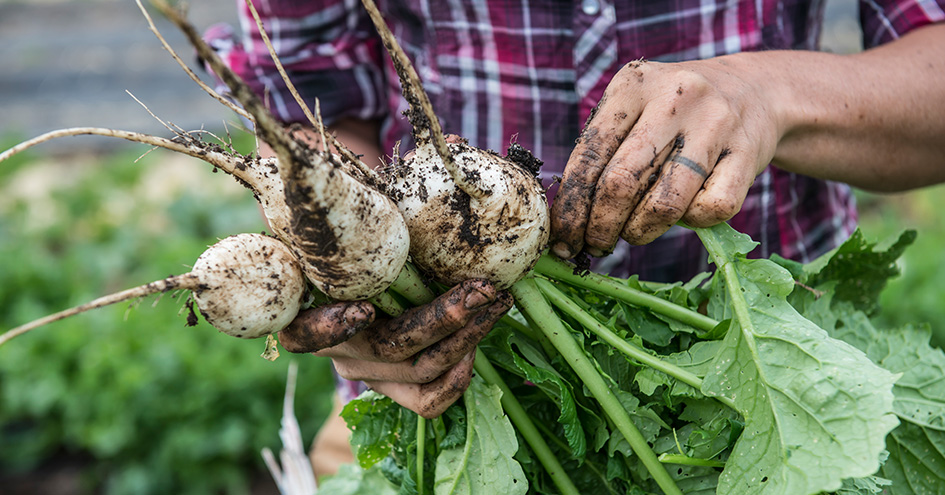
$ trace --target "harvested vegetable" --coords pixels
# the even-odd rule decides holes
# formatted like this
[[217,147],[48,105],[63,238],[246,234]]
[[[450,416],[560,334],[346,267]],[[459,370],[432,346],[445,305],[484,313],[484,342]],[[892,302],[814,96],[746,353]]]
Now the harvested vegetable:
[[[502,323],[482,341],[475,369],[486,385],[471,386],[463,401],[426,426],[427,492],[465,478],[476,486],[471,492],[517,488],[523,480],[492,468],[492,460],[472,457],[462,467],[448,462],[457,448],[473,454],[484,441],[461,433],[472,420],[481,431],[497,430],[499,423],[512,424],[525,443],[514,456],[524,470],[529,493],[869,494],[943,493],[945,478],[930,473],[945,459],[941,451],[927,447],[945,440],[945,395],[936,387],[918,393],[918,384],[945,369],[945,352],[928,347],[928,334],[911,329],[877,330],[854,304],[873,303],[876,296],[834,289],[842,285],[882,285],[907,236],[883,254],[857,234],[838,250],[808,264],[745,258],[755,244],[725,225],[697,230],[720,269],[713,275],[703,274],[687,283],[658,284],[573,273],[574,266],[543,256],[532,275],[512,286],[522,316]],[[415,493],[418,443],[412,413],[369,392],[348,406],[344,414],[354,429],[352,440],[359,464],[367,475],[379,469],[404,493]],[[482,404],[503,388],[501,400],[508,417],[470,415],[471,404]],[[642,438],[642,447],[629,438],[612,408],[620,407]],[[511,396],[538,433],[522,429],[507,404]],[[563,473],[540,468],[536,457],[555,456]],[[660,483],[645,459],[651,454],[670,478]],[[551,477],[565,475],[577,490],[565,491]],[[480,356],[495,364],[494,374],[480,366]],[[496,478],[485,482],[474,473],[493,472]],[[534,433],[546,441],[544,450],[535,447]],[[603,380],[604,391],[595,390],[597,380]]]
[[413,129],[416,150],[405,159],[396,161],[390,169],[387,183],[389,194],[396,200],[411,235],[410,258],[418,268],[440,282],[451,285],[473,278],[486,278],[504,289],[523,277],[534,265],[548,241],[550,230],[550,218],[546,197],[537,176],[539,162],[520,146],[513,145],[517,162],[491,151],[478,149],[461,140],[448,143],[429,99],[415,70],[371,0],[366,0],[364,4],[397,68],[403,93],[410,106],[407,114]]
[[[518,308],[482,342],[475,361],[476,375],[464,399],[439,418],[426,420],[370,392],[345,408],[358,460],[367,477],[380,471],[403,493],[692,493],[810,495],[826,492],[876,493],[888,485],[903,493],[944,493],[945,483],[936,473],[945,462],[940,445],[945,445],[945,395],[922,380],[945,368],[942,351],[931,351],[914,332],[898,349],[870,344],[884,339],[836,285],[873,277],[850,260],[870,258],[873,246],[853,246],[804,266],[745,257],[754,244],[725,225],[697,230],[718,270],[688,282],[668,285],[575,274],[575,266],[541,254],[548,235],[547,203],[533,172],[460,140],[447,140],[416,75],[371,0],[363,0],[399,72],[417,145],[416,152],[393,165],[383,188],[358,159],[328,137],[317,118],[312,121],[323,137],[323,149],[336,148],[340,156],[310,149],[275,122],[258,99],[216,57],[178,12],[159,2],[165,14],[179,25],[255,122],[259,137],[276,151],[277,161],[238,161],[226,166],[242,179],[252,169],[275,195],[267,209],[276,233],[302,261],[304,273],[333,298],[386,296],[390,314],[401,312],[399,300],[422,305],[434,296],[401,257],[347,239],[388,236],[407,241],[383,220],[366,232],[360,222],[373,220],[369,209],[397,206],[405,218],[414,262],[438,282],[446,284],[481,276],[510,289]],[[897,352],[922,356],[923,364],[890,357]],[[899,385],[897,372],[910,379]]]
[[177,290],[190,290],[200,312],[210,324],[222,332],[238,338],[255,338],[275,333],[289,324],[298,313],[302,303],[307,298],[305,281],[298,261],[285,244],[278,240],[261,234],[239,234],[225,238],[207,249],[197,260],[192,271],[160,280],[96,299],[88,303],[56,313],[12,329],[0,335],[0,345],[17,336],[44,325],[93,309],[154,294]]
[[[377,189],[369,169],[340,144],[332,142],[342,155],[334,155],[327,150],[328,138],[323,128],[319,128],[325,139],[326,148],[320,151],[312,149],[289,133],[274,119],[260,99],[222,61],[178,11],[162,1],[154,1],[161,12],[177,25],[195,48],[199,55],[230,88],[232,95],[254,119],[256,134],[273,149],[278,159],[278,171],[283,183],[283,197],[289,213],[285,227],[273,229],[296,253],[308,278],[326,295],[339,300],[357,300],[371,298],[381,293],[396,280],[406,260],[409,248],[409,235],[405,223],[391,200]],[[320,127],[320,121],[314,120],[313,124]]]

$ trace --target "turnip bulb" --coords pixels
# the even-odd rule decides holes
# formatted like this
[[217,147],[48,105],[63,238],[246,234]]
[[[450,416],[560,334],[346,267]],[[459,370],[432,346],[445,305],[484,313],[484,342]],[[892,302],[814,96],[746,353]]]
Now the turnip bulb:
[[394,198],[407,224],[410,238],[410,253],[413,264],[440,282],[452,285],[471,278],[486,278],[502,289],[511,286],[534,266],[548,241],[550,222],[546,197],[534,171],[528,170],[521,164],[492,152],[475,148],[463,142],[451,142],[449,148],[458,173],[450,174],[433,145],[422,145],[415,152],[393,167],[388,177],[388,193]]
[[[0,334],[0,345],[18,336],[44,325],[97,308],[154,294],[178,290],[191,290],[198,309],[208,322],[223,333],[240,338],[257,338],[280,331],[295,318],[307,296],[306,283],[300,264],[286,244],[275,238],[259,234],[238,234],[224,239],[209,247],[196,261],[192,271],[169,277],[102,297],[89,302],[33,321]],[[196,316],[188,319],[188,324],[196,324]]]
[[207,250],[197,259],[191,272],[197,279],[196,285],[192,288],[194,300],[200,312],[208,322],[223,333],[240,338],[255,338],[276,332],[286,327],[298,313],[306,293],[306,283],[298,261],[282,241],[260,234],[240,234],[223,239]]

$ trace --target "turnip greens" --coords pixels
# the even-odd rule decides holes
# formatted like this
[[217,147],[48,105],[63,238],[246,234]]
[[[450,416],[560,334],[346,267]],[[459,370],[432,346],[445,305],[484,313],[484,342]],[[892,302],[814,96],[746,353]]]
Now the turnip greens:
[[[660,284],[573,273],[574,268],[548,256],[541,260],[532,275],[512,287],[521,311],[502,321],[480,345],[475,378],[466,395],[441,418],[424,422],[423,449],[418,449],[417,415],[370,391],[344,409],[359,463],[323,486],[332,493],[357,493],[370,485],[370,492],[454,494],[511,493],[860,494],[945,494],[945,373],[945,353],[929,346],[929,329],[917,326],[881,330],[869,323],[881,288],[897,272],[895,261],[915,235],[909,231],[883,251],[857,233],[839,248],[805,265],[775,257],[769,260],[746,258],[756,244],[726,225],[697,230],[717,270],[684,283]],[[544,457],[553,459],[561,470],[552,474]],[[423,467],[423,486],[417,486],[419,467]],[[517,414],[507,406],[519,404]]]

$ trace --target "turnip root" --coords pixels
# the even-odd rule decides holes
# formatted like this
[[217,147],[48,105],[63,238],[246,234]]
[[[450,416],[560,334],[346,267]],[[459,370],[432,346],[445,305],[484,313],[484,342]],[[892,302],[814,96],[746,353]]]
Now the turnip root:
[[[205,143],[186,132],[169,128],[177,134],[173,140],[126,131],[97,128],[77,128],[54,131],[20,144],[0,154],[0,162],[30,147],[56,137],[92,134],[116,137],[166,148],[202,159],[233,176],[251,190],[261,206],[273,233],[287,244],[299,260],[306,276],[320,291],[337,300],[356,300],[369,299],[382,293],[397,279],[408,256],[409,236],[406,225],[392,200],[379,190],[375,174],[353,154],[325,131],[319,119],[312,119],[323,137],[325,151],[314,150],[287,131],[275,120],[247,85],[226,67],[211,48],[204,43],[195,30],[178,12],[163,2],[155,2],[156,6],[185,33],[198,52],[230,87],[233,95],[244,107],[240,112],[254,121],[257,135],[274,149],[277,159],[263,159],[243,156],[222,146]],[[139,0],[139,6],[156,34],[167,47]],[[339,155],[327,152],[330,145]]]
[[256,338],[277,332],[287,326],[297,315],[306,296],[306,284],[298,261],[284,243],[277,239],[259,234],[239,234],[225,238],[207,249],[197,260],[192,271],[160,280],[96,299],[88,303],[50,315],[10,330],[0,336],[0,345],[17,336],[44,325],[93,309],[153,294],[182,289],[191,290],[198,309],[208,322],[223,333],[240,338]]
[[306,284],[298,261],[281,241],[259,234],[241,234],[223,239],[202,254],[197,260],[190,274],[197,279],[196,285],[190,288],[193,292],[193,297],[201,313],[212,326],[229,335],[242,338],[255,338],[276,332],[284,328],[295,318],[305,297]]
[[[275,165],[282,180],[284,201],[288,214],[286,218],[278,218],[279,226],[273,226],[274,232],[291,247],[301,262],[305,274],[320,291],[337,300],[356,300],[372,298],[385,290],[397,279],[407,258],[409,247],[409,234],[402,217],[391,199],[377,189],[372,172],[352,154],[335,141],[328,139],[324,129],[318,129],[329,144],[339,150],[340,156],[312,149],[289,133],[272,116],[261,101],[241,79],[226,66],[179,12],[163,2],[155,1],[154,5],[183,32],[198,53],[229,88],[232,95],[253,118],[257,135],[272,148],[278,159]],[[266,210],[271,222],[278,215]]]
[[442,160],[431,145],[419,146],[414,155],[395,168],[388,183],[390,192],[396,200],[410,232],[412,260],[418,268],[430,274],[438,281],[452,285],[471,278],[486,278],[501,288],[509,287],[532,268],[548,239],[549,219],[545,196],[536,178],[518,164],[496,154],[478,149],[463,143],[450,143],[449,149],[459,174],[459,181],[447,173]]
[[[505,289],[525,275],[535,264],[548,240],[550,219],[546,198],[534,170],[528,170],[520,164],[490,151],[480,150],[462,142],[449,144],[418,77],[372,0],[362,0],[398,72],[404,95],[410,106],[408,113],[417,147],[414,154],[395,164],[388,179],[388,192],[397,202],[407,224],[411,239],[410,254],[415,265],[442,283],[454,284],[469,278],[486,278]],[[527,154],[531,164],[540,163],[518,145],[518,154]]]

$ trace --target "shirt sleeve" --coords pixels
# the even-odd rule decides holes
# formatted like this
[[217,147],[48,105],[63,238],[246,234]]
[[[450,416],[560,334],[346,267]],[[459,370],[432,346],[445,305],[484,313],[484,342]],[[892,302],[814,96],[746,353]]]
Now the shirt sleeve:
[[930,24],[945,20],[945,0],[860,0],[859,4],[864,48],[871,48],[888,42],[897,39],[911,30]]
[[[382,64],[382,45],[369,18],[361,7],[359,0],[323,0],[315,1],[269,0],[256,3],[256,9],[285,70],[304,101],[312,110],[318,97],[323,120],[329,125],[344,116],[371,119],[382,117],[386,110]],[[245,31],[240,39],[229,26],[217,25],[208,29],[204,36],[229,66],[261,97],[275,117],[286,123],[307,122],[303,112],[292,96],[279,73],[259,32],[256,22],[244,2],[238,2],[240,23]]]

